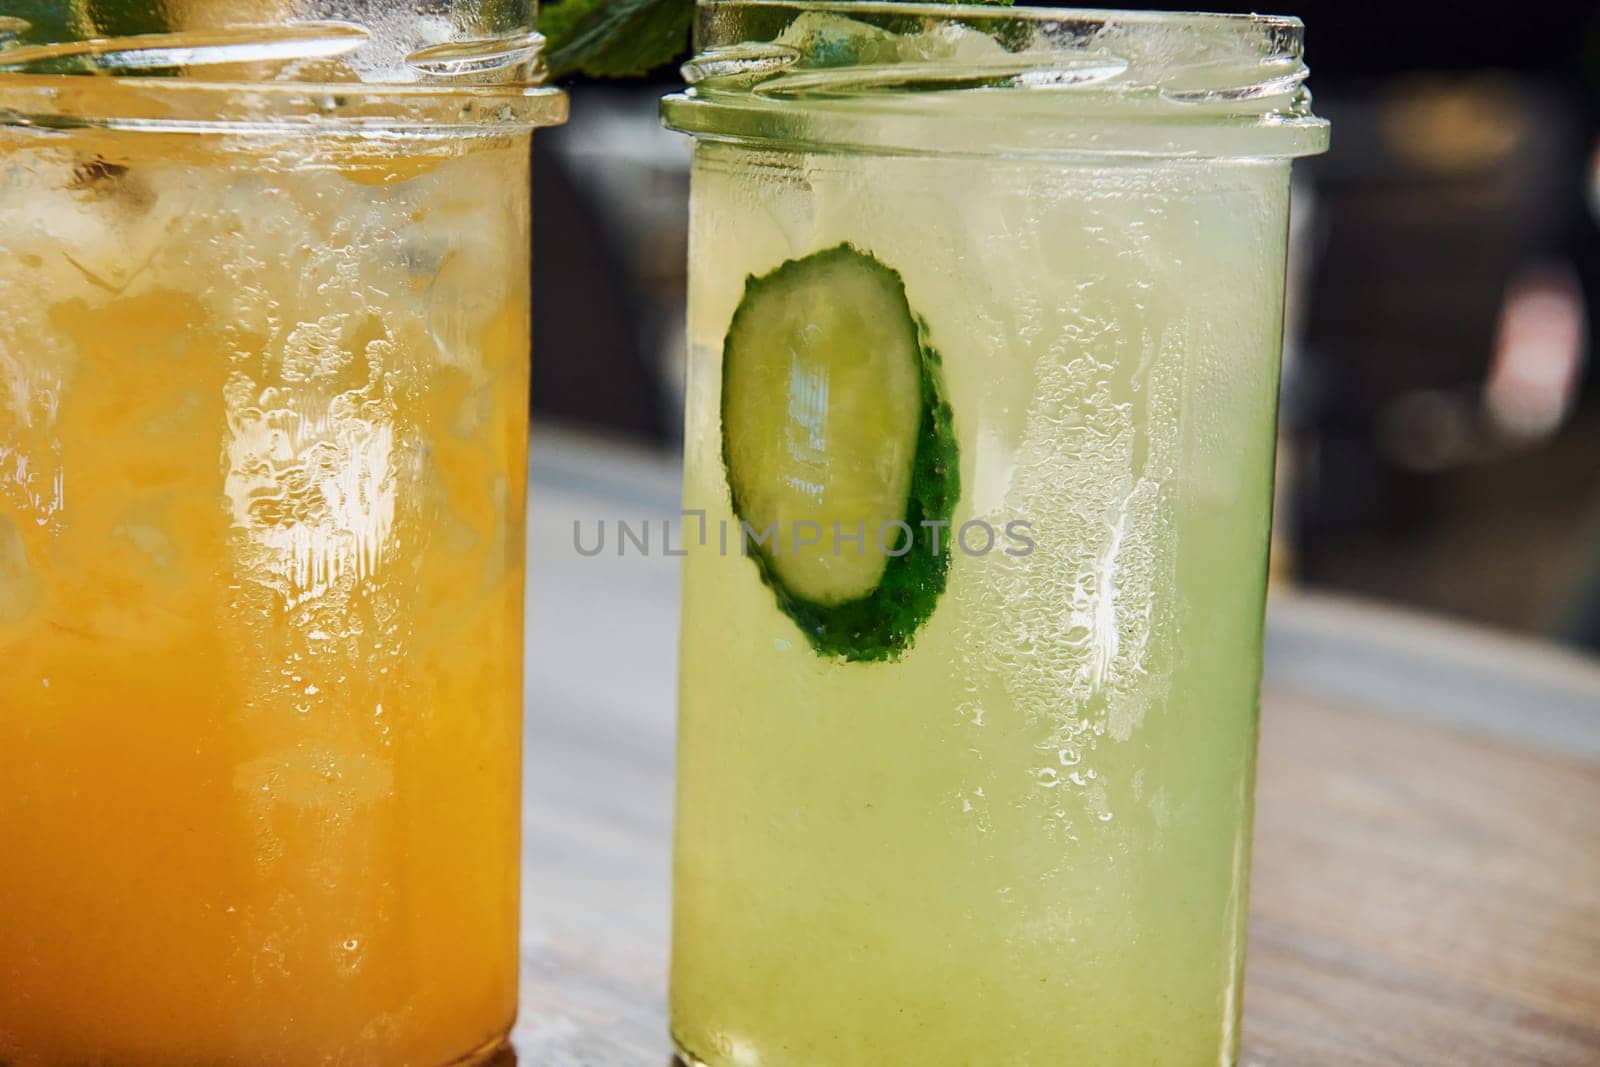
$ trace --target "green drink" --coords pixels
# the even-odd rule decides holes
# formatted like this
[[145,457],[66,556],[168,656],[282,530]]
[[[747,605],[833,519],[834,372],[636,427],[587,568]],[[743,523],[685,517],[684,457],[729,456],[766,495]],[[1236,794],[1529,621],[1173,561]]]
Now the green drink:
[[1216,1064],[1236,1057],[1291,157],[1322,150],[1327,128],[1307,110],[1298,23],[1285,19],[863,4],[797,5],[703,2],[692,91],[667,101],[668,124],[695,134],[685,508],[706,512],[706,535],[685,560],[672,1024],[682,1054],[707,1065]]

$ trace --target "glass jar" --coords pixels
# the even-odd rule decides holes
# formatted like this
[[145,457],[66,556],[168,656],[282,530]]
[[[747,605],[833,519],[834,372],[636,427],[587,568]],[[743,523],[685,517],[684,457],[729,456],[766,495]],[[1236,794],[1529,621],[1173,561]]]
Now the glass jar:
[[707,531],[685,559],[671,1018],[685,1059],[712,1067],[939,1063],[1211,1065],[1237,1056],[1291,158],[1323,150],[1327,126],[1310,113],[1296,19],[945,5],[702,0],[689,91],[665,101],[666,124],[694,135],[685,509],[704,512]]
[[564,119],[565,96],[540,87],[532,0],[512,2],[105,3],[20,5],[0,29],[0,762],[0,1062],[13,1067],[78,1064],[446,1064],[498,1045],[515,1017],[517,988],[524,493],[528,364],[528,140],[532,128]]

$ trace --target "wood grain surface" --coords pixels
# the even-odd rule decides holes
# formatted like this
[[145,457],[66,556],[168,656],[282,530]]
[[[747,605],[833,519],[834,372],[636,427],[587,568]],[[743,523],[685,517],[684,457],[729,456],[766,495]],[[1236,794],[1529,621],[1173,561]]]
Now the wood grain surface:
[[[1264,695],[1242,1063],[1254,1065],[1596,1066],[1600,1058],[1600,665],[1538,645],[1349,602],[1289,596],[1269,610],[1268,681]],[[667,512],[677,505],[670,463],[641,475],[636,457],[564,456],[559,446],[536,471],[531,552],[523,1008],[515,1039],[521,1062],[546,1067],[667,1067],[665,988],[668,935],[677,574],[672,559],[582,560],[570,549],[573,518]]]
[[1245,1009],[1246,1064],[1600,1065],[1600,768],[1434,725],[1338,706],[1286,692],[1270,691],[1263,717]]

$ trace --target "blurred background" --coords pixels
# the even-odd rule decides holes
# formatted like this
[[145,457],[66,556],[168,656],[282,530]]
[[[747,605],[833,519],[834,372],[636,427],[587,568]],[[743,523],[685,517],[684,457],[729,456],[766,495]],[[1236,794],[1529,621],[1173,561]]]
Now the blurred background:
[[[1600,4],[1364,4],[1286,1],[1262,7],[1305,19],[1316,109],[1333,122],[1333,151],[1297,167],[1274,575],[1279,584],[1351,593],[1600,650],[1600,376],[1593,371],[1591,341],[1600,320]],[[679,448],[689,142],[658,127],[657,100],[680,84],[673,69],[637,81],[574,83],[571,123],[535,138],[534,412],[540,419],[645,445],[669,456]],[[1256,5],[1207,2],[1208,9],[1247,11]]]

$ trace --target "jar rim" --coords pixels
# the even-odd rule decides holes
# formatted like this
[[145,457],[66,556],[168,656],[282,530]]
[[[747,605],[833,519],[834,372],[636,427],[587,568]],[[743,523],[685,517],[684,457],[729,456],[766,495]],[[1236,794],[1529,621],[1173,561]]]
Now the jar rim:
[[[269,129],[312,126],[329,131],[459,132],[465,128],[546,126],[565,121],[566,95],[544,85],[543,37],[529,28],[478,38],[411,41],[396,59],[393,47],[379,48],[367,28],[338,19],[313,19],[114,37],[85,37],[41,42],[25,40],[26,22],[0,18],[0,126],[143,128],[198,131]],[[368,51],[382,56],[382,69],[365,57]]]
[[889,0],[699,0],[696,11],[696,53],[683,68],[690,89],[663,102],[666,125],[704,138],[930,154],[1101,154],[1292,157],[1325,151],[1328,125],[1311,111],[1300,19],[1290,16],[893,2]]
[[267,83],[249,84],[142,78],[90,78],[77,75],[0,75],[0,126],[52,129],[92,126],[116,129],[198,133],[241,133],[298,130],[325,133],[444,135],[558,125],[567,118],[567,94],[559,89],[529,86],[383,86],[360,83]]

